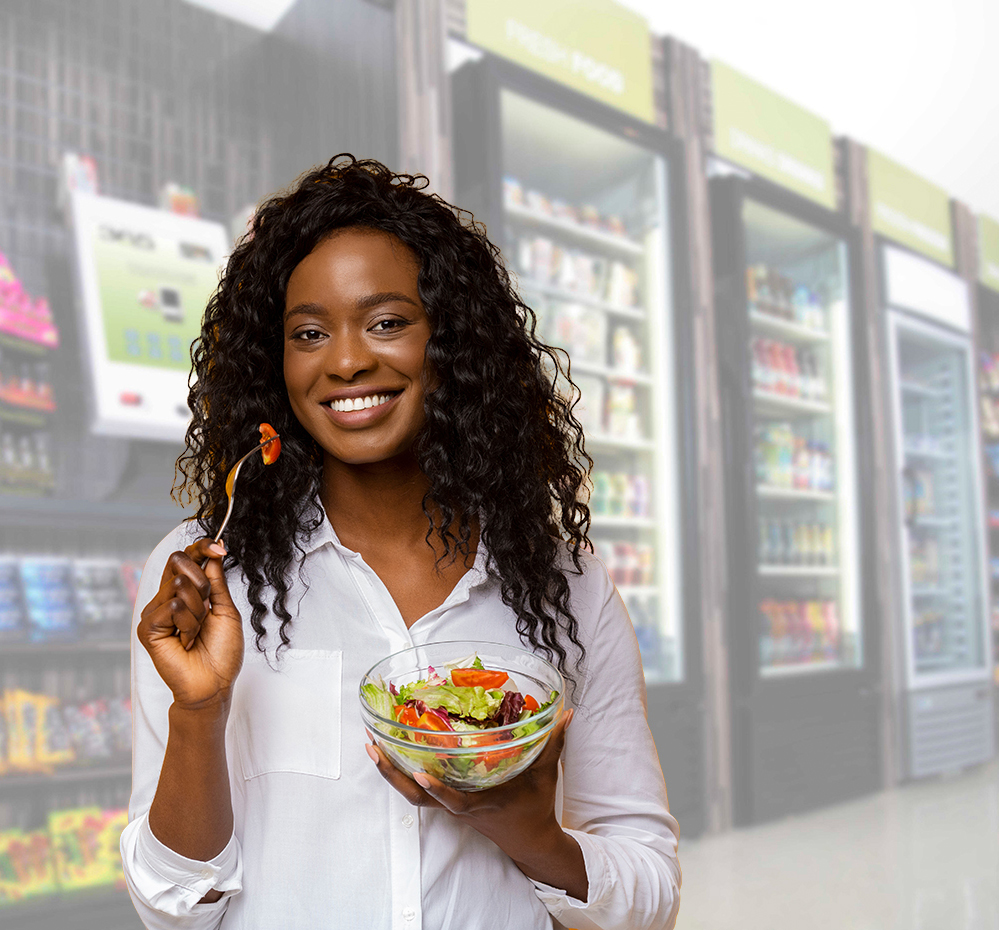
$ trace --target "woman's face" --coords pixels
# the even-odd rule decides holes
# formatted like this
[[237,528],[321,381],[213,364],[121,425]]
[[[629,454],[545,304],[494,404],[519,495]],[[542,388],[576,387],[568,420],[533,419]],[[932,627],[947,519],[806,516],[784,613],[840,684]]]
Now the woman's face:
[[329,456],[348,464],[366,464],[386,461],[408,454],[424,421],[424,358],[431,327],[417,289],[418,265],[415,254],[397,237],[378,230],[347,228],[326,239],[296,266],[287,285],[284,320],[284,375],[290,403],[298,420]]

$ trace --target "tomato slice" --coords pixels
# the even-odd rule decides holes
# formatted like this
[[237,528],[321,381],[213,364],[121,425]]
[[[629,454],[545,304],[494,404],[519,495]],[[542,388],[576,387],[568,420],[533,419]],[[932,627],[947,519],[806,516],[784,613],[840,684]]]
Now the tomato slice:
[[419,715],[415,707],[405,705],[399,712],[397,716],[397,721],[402,724],[415,727],[419,725]]
[[537,710],[540,706],[537,700],[533,696],[529,695],[524,695],[524,708],[527,710],[532,712]]
[[[453,733],[452,728],[439,715],[430,713],[423,713],[416,724],[420,729],[440,732]],[[430,745],[440,747],[455,747],[459,744],[457,736],[425,736],[419,735],[417,739]]]
[[454,685],[460,687],[482,687],[486,689],[500,688],[510,678],[506,672],[472,668],[456,668],[451,671],[451,680]]
[[262,423],[258,426],[261,438],[260,442],[264,443],[272,439],[262,450],[262,457],[265,465],[273,464],[279,456],[281,451],[281,441],[277,433],[271,425],[267,423]]
[[488,744],[498,745],[512,739],[510,732],[492,734],[486,731],[477,738],[477,746],[482,751],[486,769],[490,770],[496,767],[502,759],[518,757],[523,751],[524,746],[517,746],[509,748],[494,748]]

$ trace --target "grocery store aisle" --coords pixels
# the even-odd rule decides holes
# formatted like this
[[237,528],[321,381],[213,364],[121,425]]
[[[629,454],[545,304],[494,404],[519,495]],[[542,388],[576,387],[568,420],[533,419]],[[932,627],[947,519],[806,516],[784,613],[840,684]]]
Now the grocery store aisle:
[[936,930],[996,930],[999,926],[999,760],[958,775],[913,784],[806,815],[687,842],[681,838],[680,859],[683,872],[682,902],[676,930]]

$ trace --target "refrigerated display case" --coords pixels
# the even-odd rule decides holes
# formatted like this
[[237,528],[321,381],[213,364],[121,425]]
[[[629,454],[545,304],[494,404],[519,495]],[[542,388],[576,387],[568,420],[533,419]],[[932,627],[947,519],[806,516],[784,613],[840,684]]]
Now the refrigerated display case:
[[904,673],[900,728],[905,738],[906,775],[916,779],[984,761],[994,755],[992,672],[989,638],[986,551],[982,505],[981,453],[975,392],[975,368],[968,284],[948,270],[912,252],[883,242],[880,247],[883,306],[888,348],[888,401],[893,429],[891,440],[896,486],[902,614],[898,631],[899,657]]
[[760,179],[716,175],[710,182],[727,501],[729,597],[728,637],[731,684],[733,816],[738,825],[756,822],[876,790],[880,782],[876,644],[865,550],[869,540],[867,491],[861,480],[866,422],[862,329],[855,324],[852,295],[856,242],[840,216]]
[[590,501],[594,550],[607,566],[634,621],[646,674],[650,724],[657,744],[673,811],[686,835],[699,833],[703,823],[703,752],[699,639],[689,615],[695,603],[693,456],[690,408],[689,336],[677,307],[684,289],[677,250],[685,239],[677,186],[682,175],[679,151],[663,132],[508,63],[487,56],[461,66],[453,75],[456,202],[474,213],[500,247],[523,300],[536,312],[538,337],[565,352],[581,398],[575,410],[585,429],[587,450],[594,460]]

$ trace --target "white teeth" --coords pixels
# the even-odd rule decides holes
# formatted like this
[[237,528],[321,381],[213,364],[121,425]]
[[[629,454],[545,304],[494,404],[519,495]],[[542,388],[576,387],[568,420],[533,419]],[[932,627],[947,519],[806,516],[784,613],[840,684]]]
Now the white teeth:
[[381,405],[389,400],[394,395],[388,394],[382,395],[368,395],[364,397],[352,398],[340,400],[335,400],[330,403],[331,408],[336,411],[343,412],[365,409]]

